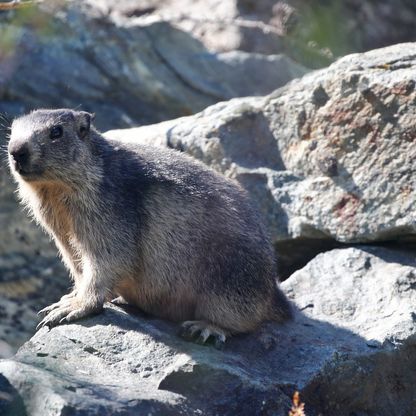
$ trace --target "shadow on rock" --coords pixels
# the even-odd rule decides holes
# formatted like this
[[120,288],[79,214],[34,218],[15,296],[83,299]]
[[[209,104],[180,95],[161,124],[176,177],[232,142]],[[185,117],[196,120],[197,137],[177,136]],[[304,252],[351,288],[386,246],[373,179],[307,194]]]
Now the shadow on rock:
[[24,406],[22,398],[17,391],[8,381],[4,376],[0,374],[0,414],[3,416],[26,416],[27,414],[26,410]]

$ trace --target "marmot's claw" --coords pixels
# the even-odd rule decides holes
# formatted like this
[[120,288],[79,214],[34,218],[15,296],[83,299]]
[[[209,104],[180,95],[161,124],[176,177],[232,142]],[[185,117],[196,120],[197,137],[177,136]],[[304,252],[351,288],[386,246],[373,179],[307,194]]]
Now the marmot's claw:
[[111,300],[110,303],[115,305],[118,306],[124,306],[128,305],[128,303],[122,296],[118,296],[118,297]]
[[76,302],[71,302],[73,303],[67,301],[65,304],[62,304],[58,307],[50,311],[37,326],[36,330],[38,330],[44,326],[52,327],[56,326],[60,324],[72,322],[81,318],[89,316],[101,311],[103,306],[91,306],[90,304],[86,305],[80,304]]
[[37,313],[39,316],[44,315],[46,315],[52,311],[62,306],[61,301],[59,301],[42,309]]
[[[188,341],[193,341],[201,345],[206,345],[210,338],[213,338],[214,343],[213,344],[215,348],[220,349],[224,347],[226,339],[227,333],[222,329],[216,326],[211,324],[204,321],[186,321],[182,323],[179,335]],[[198,335],[196,339],[196,335]]]
[[61,299],[57,302],[50,305],[40,310],[37,314],[40,316],[42,315],[46,315],[52,311],[63,306],[68,306],[69,304],[69,300],[76,296],[76,291],[72,291],[72,292],[68,294],[61,297]]
[[38,330],[44,326],[48,326],[50,328],[55,326],[59,324],[62,318],[66,316],[71,311],[71,307],[67,307],[63,308],[59,308],[51,311],[48,315],[44,317],[42,321],[37,325],[36,330]]
[[224,340],[220,338],[216,337],[214,343],[214,347],[219,350],[220,350],[224,349],[225,345],[225,340]]

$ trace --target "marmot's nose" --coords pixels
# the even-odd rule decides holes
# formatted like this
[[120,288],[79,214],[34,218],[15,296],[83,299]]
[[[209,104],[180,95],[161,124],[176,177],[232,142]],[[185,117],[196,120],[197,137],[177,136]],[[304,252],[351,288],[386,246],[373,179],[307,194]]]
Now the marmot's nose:
[[10,154],[15,162],[15,166],[17,170],[24,170],[27,166],[29,162],[30,155],[28,146],[25,143],[17,148],[14,148],[10,150]]

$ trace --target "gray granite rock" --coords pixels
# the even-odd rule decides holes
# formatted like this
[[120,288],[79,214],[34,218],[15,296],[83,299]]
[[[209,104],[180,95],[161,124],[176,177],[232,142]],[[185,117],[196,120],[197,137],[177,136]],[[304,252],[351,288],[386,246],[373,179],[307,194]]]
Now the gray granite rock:
[[297,272],[282,285],[299,309],[294,322],[280,326],[269,323],[253,334],[231,338],[223,352],[183,341],[177,336],[177,325],[151,318],[131,309],[127,312],[109,305],[101,315],[70,325],[56,327],[50,331],[45,327],[22,347],[13,359],[0,362],[0,370],[21,397],[29,415],[134,415],[138,414],[287,415],[293,391],[300,390],[308,416],[321,414],[342,415],[408,415],[412,413],[416,363],[414,318],[416,262],[414,258],[402,252],[373,247],[334,250],[318,256],[303,269]]
[[[264,54],[278,54],[287,50],[284,37],[286,29],[284,12],[280,17],[279,6],[274,12],[273,7],[276,1],[264,0],[249,1],[231,0],[177,0],[173,1],[157,0],[147,0],[139,2],[132,0],[93,0],[102,10],[113,15],[130,17],[134,16],[138,19],[145,19],[150,18],[167,21],[187,32],[202,42],[212,52],[226,52],[238,50]],[[290,17],[289,10],[286,17]],[[282,10],[288,9],[287,5]],[[278,15],[278,19],[272,19]]]
[[217,52],[240,50],[265,54],[284,53],[309,67],[324,67],[337,58],[353,52],[361,52],[402,42],[415,41],[414,26],[416,15],[416,4],[411,0],[385,0],[381,3],[375,0],[294,0],[145,0],[139,2],[132,0],[91,0],[108,13],[117,15],[132,16],[142,19],[152,18],[171,22],[200,40],[209,50]]
[[303,67],[280,55],[266,56],[241,52],[218,54],[209,52],[201,42],[166,21],[144,20],[109,14],[91,2],[77,1],[47,2],[28,10],[0,14],[0,46],[7,51],[0,62],[0,112],[19,113],[28,109],[40,107],[77,107],[81,105],[88,110],[96,112],[98,127],[105,128],[127,126],[158,121],[194,113],[216,102],[243,95],[259,95],[268,93],[295,77],[303,75],[306,71]]
[[415,198],[415,166],[413,162],[416,156],[414,122],[416,93],[414,80],[416,44],[409,43],[344,57],[328,68],[308,74],[265,97],[240,98],[212,106],[197,115],[143,128],[108,132],[106,136],[139,141],[172,147],[190,154],[228,176],[236,178],[251,192],[267,219],[275,243],[295,239],[327,239],[345,243],[393,240],[399,238],[415,238],[416,224],[413,205]]

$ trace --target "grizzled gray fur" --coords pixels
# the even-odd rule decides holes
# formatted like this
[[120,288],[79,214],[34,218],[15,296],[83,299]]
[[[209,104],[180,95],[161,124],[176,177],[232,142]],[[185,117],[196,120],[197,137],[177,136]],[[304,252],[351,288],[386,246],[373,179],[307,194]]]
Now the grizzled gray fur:
[[36,219],[54,239],[74,282],[73,291],[40,312],[46,315],[39,326],[70,322],[100,311],[104,303],[117,297],[155,316],[182,322],[182,334],[203,343],[212,335],[217,344],[225,342],[226,335],[251,331],[267,320],[284,321],[291,315],[289,303],[277,286],[274,253],[263,224],[244,190],[236,183],[227,179],[187,156],[172,150],[104,139],[91,125],[91,115],[85,112],[62,109],[58,110],[38,110],[13,121],[8,151],[11,170],[17,182],[21,199]]

